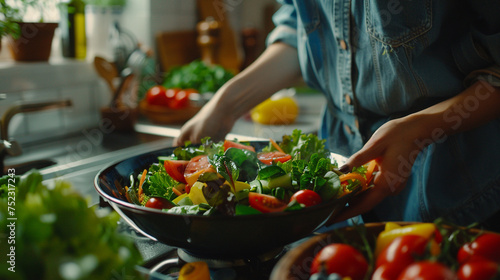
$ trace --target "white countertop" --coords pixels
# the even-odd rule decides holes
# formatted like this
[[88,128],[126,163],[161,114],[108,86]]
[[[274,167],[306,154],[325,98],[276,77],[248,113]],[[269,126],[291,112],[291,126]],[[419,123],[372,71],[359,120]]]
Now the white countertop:
[[[255,123],[248,118],[243,117],[238,120],[232,130],[227,136],[228,139],[237,138],[241,140],[259,140],[271,138],[277,140],[281,140],[282,136],[291,134],[294,129],[299,129],[305,133],[313,133],[317,132],[320,126],[320,116],[322,108],[325,103],[325,99],[323,95],[319,93],[300,93],[295,95],[299,106],[299,115],[293,124],[287,125],[266,125]],[[136,130],[140,132],[159,135],[173,137],[177,136],[182,125],[173,125],[153,124],[147,121],[141,120],[136,124]]]

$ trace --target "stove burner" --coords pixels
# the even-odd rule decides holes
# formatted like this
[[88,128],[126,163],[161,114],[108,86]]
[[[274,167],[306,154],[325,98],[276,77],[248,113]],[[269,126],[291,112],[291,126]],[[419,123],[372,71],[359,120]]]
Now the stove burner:
[[182,249],[178,249],[177,253],[180,260],[186,263],[190,262],[203,261],[207,263],[210,268],[219,268],[238,267],[255,264],[259,264],[275,260],[282,256],[284,252],[284,248],[278,248],[273,250],[272,250],[256,256],[245,258],[232,259],[220,258],[208,256],[204,256]]
[[213,257],[202,256],[183,249],[179,249],[171,251],[167,254],[163,255],[162,259],[154,264],[149,265],[151,273],[157,273],[171,275],[175,275],[185,263],[191,262],[204,261],[209,267],[212,276],[218,275],[212,279],[229,279],[233,280],[240,279],[268,279],[274,266],[277,262],[287,251],[283,248],[278,248],[260,255],[246,258],[228,259]]

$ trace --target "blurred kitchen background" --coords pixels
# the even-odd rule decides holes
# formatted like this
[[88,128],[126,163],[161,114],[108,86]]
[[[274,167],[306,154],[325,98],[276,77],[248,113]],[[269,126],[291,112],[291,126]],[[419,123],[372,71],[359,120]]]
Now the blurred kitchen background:
[[[274,0],[199,1],[191,0],[136,0],[108,1],[90,0],[85,3],[84,14],[86,31],[86,48],[74,58],[63,56],[63,48],[61,23],[55,31],[49,62],[15,62],[7,45],[8,36],[2,36],[2,47],[0,51],[0,99],[0,112],[5,112],[10,105],[22,101],[36,101],[59,100],[67,98],[73,100],[73,107],[62,110],[53,110],[15,116],[11,121],[9,127],[9,135],[21,142],[29,142],[80,130],[89,126],[95,126],[99,119],[99,108],[109,100],[110,95],[103,79],[97,75],[92,63],[96,54],[113,62],[115,52],[120,48],[125,48],[129,51],[135,48],[131,41],[131,37],[139,43],[142,50],[152,56],[161,68],[161,57],[168,61],[170,57],[175,60],[185,54],[185,50],[196,49],[197,23],[211,15],[233,31],[235,37],[227,40],[235,40],[237,63],[243,64],[242,34],[247,30],[255,31],[257,40],[252,47],[252,58],[263,50],[266,33],[272,28],[271,15],[278,7]],[[44,21],[49,22],[61,22],[61,11],[54,1],[49,1]],[[36,10],[30,14],[25,14],[26,21],[37,21]],[[162,38],[168,42],[159,43],[168,53],[158,53],[158,42]],[[117,34],[116,23],[126,35]],[[226,41],[222,40],[219,47],[223,48]]]
[[[170,140],[177,135],[182,124],[199,110],[210,97],[209,91],[190,95],[189,107],[179,110],[144,105],[145,95],[152,86],[162,84],[166,74],[179,67],[194,64],[199,71],[200,63],[221,66],[225,73],[236,74],[247,66],[264,50],[266,37],[273,28],[272,15],[280,6],[273,0],[46,0],[0,0],[0,34],[2,43],[0,51],[0,110],[1,124],[0,161],[2,169],[11,166],[21,166],[30,160],[35,163],[24,168],[42,168],[52,177],[69,173],[71,166],[92,167],[88,174],[94,176],[98,165],[88,157],[107,165],[113,158],[112,151],[123,150],[115,159],[147,151],[138,145],[156,141],[148,150],[171,144]],[[317,131],[323,98],[298,80],[297,86],[278,93],[279,101],[261,108],[269,114],[259,114],[257,119],[251,112],[239,120],[228,138],[265,139],[273,138],[280,141],[282,135],[289,134],[296,128],[308,133]],[[55,29],[47,50],[39,40],[43,30],[53,24]],[[36,48],[22,55],[21,50],[34,42]],[[270,115],[280,105],[283,114],[276,116]],[[35,57],[35,52],[45,50],[45,54]],[[181,72],[182,78],[192,73]],[[123,84],[123,93],[116,95],[119,90]]]

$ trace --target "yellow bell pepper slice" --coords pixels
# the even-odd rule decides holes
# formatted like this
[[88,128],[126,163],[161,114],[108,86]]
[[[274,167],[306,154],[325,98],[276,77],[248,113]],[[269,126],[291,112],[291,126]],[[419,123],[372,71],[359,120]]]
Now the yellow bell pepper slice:
[[180,203],[178,202],[180,201],[187,196],[189,195],[186,193],[184,193],[175,198],[172,202],[176,204]]
[[386,222],[385,226],[384,231],[388,231],[396,228],[400,228],[401,226],[401,225],[395,222]]
[[180,269],[178,280],[210,280],[210,274],[208,266],[205,262],[201,261],[197,262],[195,262],[187,263],[181,267],[181,271]]
[[[400,236],[412,234],[413,235],[418,235],[423,237],[429,239],[434,235],[437,229],[436,225],[433,223],[418,223],[404,226],[396,227],[393,225],[388,226],[389,230],[385,230],[381,232],[378,236],[376,241],[375,252],[376,257],[396,238]],[[436,253],[436,250],[439,250],[439,247],[436,248],[437,244],[431,247],[431,253]]]
[[249,189],[252,187],[247,183],[239,181],[235,181],[234,183],[235,191],[237,192],[241,191],[245,189]]
[[208,203],[203,193],[203,187],[207,184],[200,182],[197,181],[197,182],[193,184],[189,193],[189,197],[195,206],[201,203],[205,203],[208,204]]

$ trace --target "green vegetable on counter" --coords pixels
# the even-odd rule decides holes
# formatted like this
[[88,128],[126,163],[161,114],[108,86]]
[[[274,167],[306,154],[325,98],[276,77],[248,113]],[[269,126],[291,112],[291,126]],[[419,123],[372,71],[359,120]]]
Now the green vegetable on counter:
[[172,68],[164,77],[163,86],[169,88],[195,89],[202,93],[214,93],[226,82],[235,75],[219,65],[210,66],[199,60],[195,60],[189,64]]
[[142,257],[131,239],[117,232],[118,213],[89,206],[87,200],[66,182],[62,181],[56,182],[52,188],[42,184],[42,176],[36,171],[22,177],[5,175],[0,180],[0,253],[0,279],[10,280],[25,279],[51,280],[66,279],[142,279],[136,269],[136,265],[140,264]]

